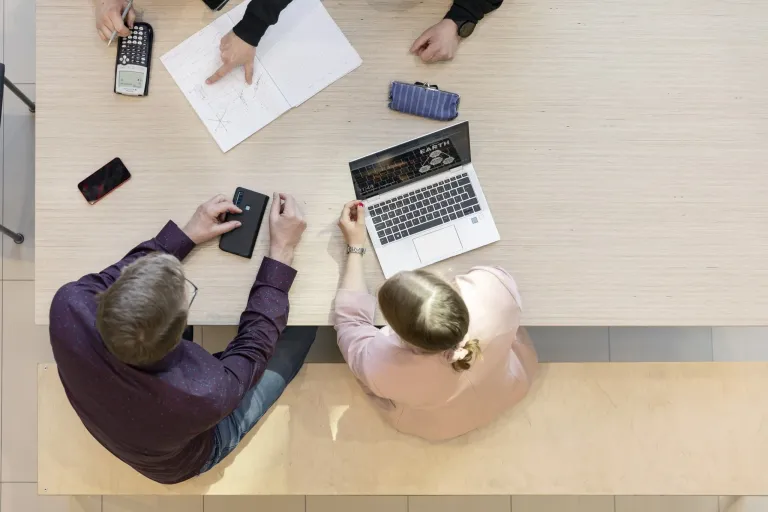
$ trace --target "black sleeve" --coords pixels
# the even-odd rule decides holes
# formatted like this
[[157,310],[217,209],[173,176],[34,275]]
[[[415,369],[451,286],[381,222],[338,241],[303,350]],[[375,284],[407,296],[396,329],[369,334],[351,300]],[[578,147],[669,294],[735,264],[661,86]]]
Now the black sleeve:
[[498,8],[502,4],[503,0],[454,0],[454,3],[444,18],[450,19],[460,24],[460,22],[469,21],[476,23],[480,20],[487,14]]
[[242,20],[233,29],[235,34],[244,41],[253,46],[257,46],[268,27],[276,23],[281,12],[290,4],[291,0],[252,0],[248,6]]

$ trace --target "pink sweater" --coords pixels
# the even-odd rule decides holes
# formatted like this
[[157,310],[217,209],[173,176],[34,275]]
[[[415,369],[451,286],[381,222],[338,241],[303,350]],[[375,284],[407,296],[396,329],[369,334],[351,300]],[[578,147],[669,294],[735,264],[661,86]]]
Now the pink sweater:
[[470,324],[467,339],[479,339],[483,356],[475,360],[470,370],[462,372],[454,371],[446,354],[420,354],[403,341],[387,326],[377,329],[373,324],[376,307],[376,297],[364,292],[339,290],[336,297],[334,322],[340,349],[352,371],[389,422],[399,431],[432,440],[442,440],[455,437],[487,424],[526,395],[537,369],[537,357],[526,331],[520,327],[521,303],[515,282],[509,274],[497,267],[474,267],[469,273],[455,277],[455,282],[469,310]]

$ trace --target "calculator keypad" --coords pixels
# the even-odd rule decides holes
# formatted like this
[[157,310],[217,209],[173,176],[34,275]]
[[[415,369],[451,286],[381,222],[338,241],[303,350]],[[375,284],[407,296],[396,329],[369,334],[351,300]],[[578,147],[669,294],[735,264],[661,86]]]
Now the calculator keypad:
[[149,57],[148,32],[144,26],[138,25],[131,30],[130,36],[121,38],[121,43],[120,56],[118,60],[120,64],[126,65],[131,64],[147,66]]

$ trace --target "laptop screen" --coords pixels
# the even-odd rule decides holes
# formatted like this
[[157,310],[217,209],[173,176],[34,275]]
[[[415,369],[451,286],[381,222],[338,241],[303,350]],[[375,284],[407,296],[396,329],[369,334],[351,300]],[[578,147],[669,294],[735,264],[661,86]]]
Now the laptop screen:
[[383,193],[407,183],[420,180],[449,169],[471,163],[469,127],[466,121],[354,161],[349,163],[357,199],[367,199]]

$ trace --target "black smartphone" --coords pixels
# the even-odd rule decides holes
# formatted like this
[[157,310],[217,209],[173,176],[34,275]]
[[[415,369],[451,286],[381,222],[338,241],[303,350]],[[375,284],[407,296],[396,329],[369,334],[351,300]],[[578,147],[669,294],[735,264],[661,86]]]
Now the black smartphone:
[[243,211],[239,214],[227,214],[225,221],[237,220],[241,222],[241,226],[234,230],[221,236],[219,246],[221,250],[247,258],[251,258],[264,215],[269,201],[269,196],[240,187],[238,187],[235,192],[233,203]]
[[206,5],[213,11],[218,11],[222,9],[228,2],[228,0],[203,0]]
[[91,204],[94,204],[130,179],[131,175],[123,163],[120,158],[115,158],[98,170],[83,180],[78,184],[78,188],[87,201]]

